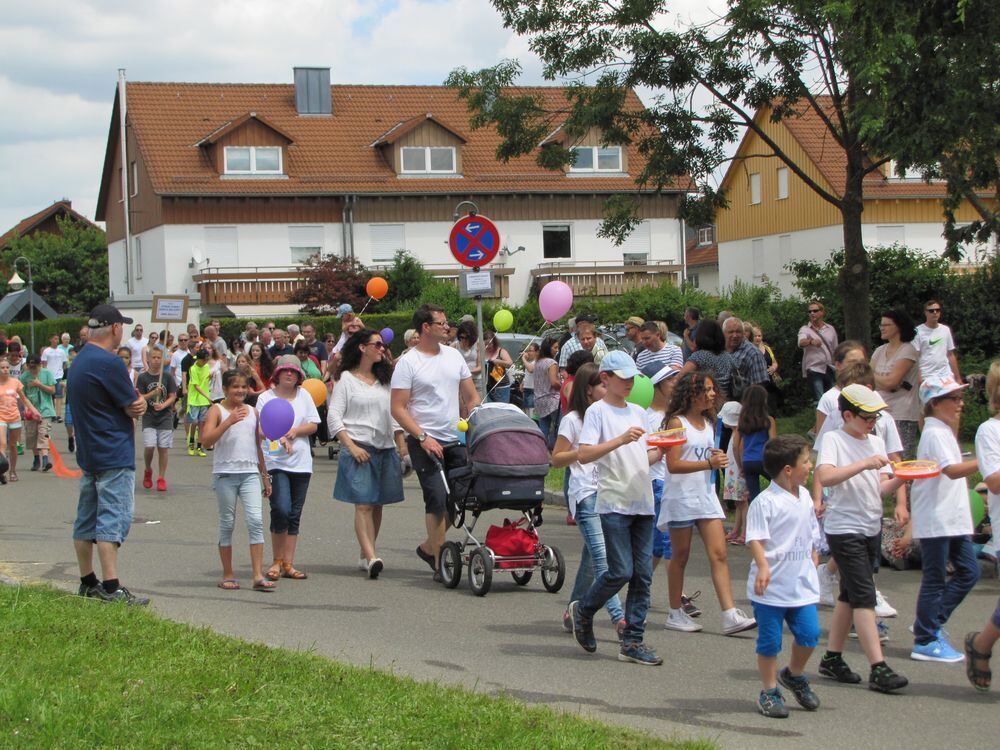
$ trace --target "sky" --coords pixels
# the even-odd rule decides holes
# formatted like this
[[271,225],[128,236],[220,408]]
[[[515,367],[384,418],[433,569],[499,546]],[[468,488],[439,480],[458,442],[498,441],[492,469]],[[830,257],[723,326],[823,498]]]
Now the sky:
[[[332,84],[441,84],[454,67],[483,68],[508,58],[520,60],[524,84],[542,84],[541,64],[529,49],[529,40],[504,28],[499,14],[488,0],[138,0],[124,3],[119,0],[0,0],[0,109],[0,233],[57,200],[69,198],[78,212],[93,220],[119,67],[125,68],[128,80],[151,81],[291,83],[293,66],[330,66]],[[672,23],[707,13],[704,0],[672,1]]]

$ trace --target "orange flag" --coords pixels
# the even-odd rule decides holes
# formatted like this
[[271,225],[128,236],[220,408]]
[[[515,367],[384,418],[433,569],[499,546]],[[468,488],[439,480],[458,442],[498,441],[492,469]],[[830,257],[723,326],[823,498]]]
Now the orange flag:
[[49,439],[49,449],[55,475],[61,478],[70,479],[82,477],[82,471],[78,469],[71,469],[66,466],[60,454],[57,450],[53,441]]

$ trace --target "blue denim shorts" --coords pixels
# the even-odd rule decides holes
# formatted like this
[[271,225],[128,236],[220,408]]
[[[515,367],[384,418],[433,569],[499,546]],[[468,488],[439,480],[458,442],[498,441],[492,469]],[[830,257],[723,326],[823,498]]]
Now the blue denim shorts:
[[120,468],[97,473],[84,472],[80,480],[80,490],[76,520],[74,524],[73,539],[123,544],[127,536],[133,519],[135,474],[134,469]]
[[400,457],[394,448],[384,449],[376,449],[371,446],[360,443],[355,444],[367,451],[370,457],[368,461],[361,463],[357,462],[346,449],[342,450],[338,461],[337,474],[333,491],[334,499],[359,505],[382,505],[400,502],[404,500],[400,461]]
[[207,414],[208,406],[195,406],[189,405],[186,417],[186,422],[189,424],[199,424],[204,422]]
[[668,521],[668,529],[683,529],[694,528],[697,524],[697,519],[687,519],[689,520]]
[[796,607],[783,607],[752,602],[754,614],[758,624],[756,651],[758,655],[769,657],[777,656],[781,652],[783,623],[787,623],[797,645],[808,648],[816,648],[820,634],[817,606],[813,604]]

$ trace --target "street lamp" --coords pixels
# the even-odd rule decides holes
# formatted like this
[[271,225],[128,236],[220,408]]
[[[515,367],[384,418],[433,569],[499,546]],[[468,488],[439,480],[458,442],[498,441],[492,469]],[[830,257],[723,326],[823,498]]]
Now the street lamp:
[[20,291],[25,285],[24,281],[17,272],[17,265],[21,260],[26,264],[28,277],[27,282],[27,287],[29,291],[30,341],[30,353],[35,354],[34,300],[33,285],[30,260],[23,256],[19,256],[13,261],[14,268],[14,272],[8,283],[11,288],[15,291]]

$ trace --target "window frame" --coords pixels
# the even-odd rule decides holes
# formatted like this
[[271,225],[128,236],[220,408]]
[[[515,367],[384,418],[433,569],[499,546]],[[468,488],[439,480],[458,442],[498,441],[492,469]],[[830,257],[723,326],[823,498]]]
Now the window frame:
[[761,176],[759,172],[749,174],[749,183],[750,205],[760,205],[762,202],[762,193]]
[[[554,261],[558,262],[561,261],[572,260],[574,256],[573,227],[572,223],[542,223],[542,244],[543,260]],[[546,254],[545,243],[546,232],[553,232],[557,230],[565,230],[568,236],[569,255],[565,256],[550,256]]]
[[[453,146],[401,146],[399,159],[400,169],[400,174],[457,174],[457,149]],[[451,168],[447,170],[432,169],[431,150],[448,150],[451,154]],[[424,154],[424,169],[407,169],[404,165],[404,153],[407,151],[422,151]]]
[[789,171],[788,167],[779,167],[776,174],[777,184],[777,200],[785,200],[789,198]]
[[697,246],[701,247],[706,246],[710,246],[714,241],[714,227],[710,226],[698,228],[698,239]]
[[[574,173],[599,173],[620,174],[624,172],[624,156],[622,147],[620,145],[598,146],[581,146],[573,146],[570,150],[574,153],[585,149],[591,151],[591,167],[577,167],[575,163],[569,166],[569,172]],[[601,168],[599,165],[600,151],[617,150],[618,162],[617,168],[610,169],[606,168]]]
[[[225,146],[223,150],[223,174],[227,175],[274,176],[284,176],[283,150],[281,146]],[[258,170],[256,163],[258,149],[277,150],[278,160],[278,170]],[[250,165],[248,170],[236,170],[230,168],[230,151],[249,150]]]

